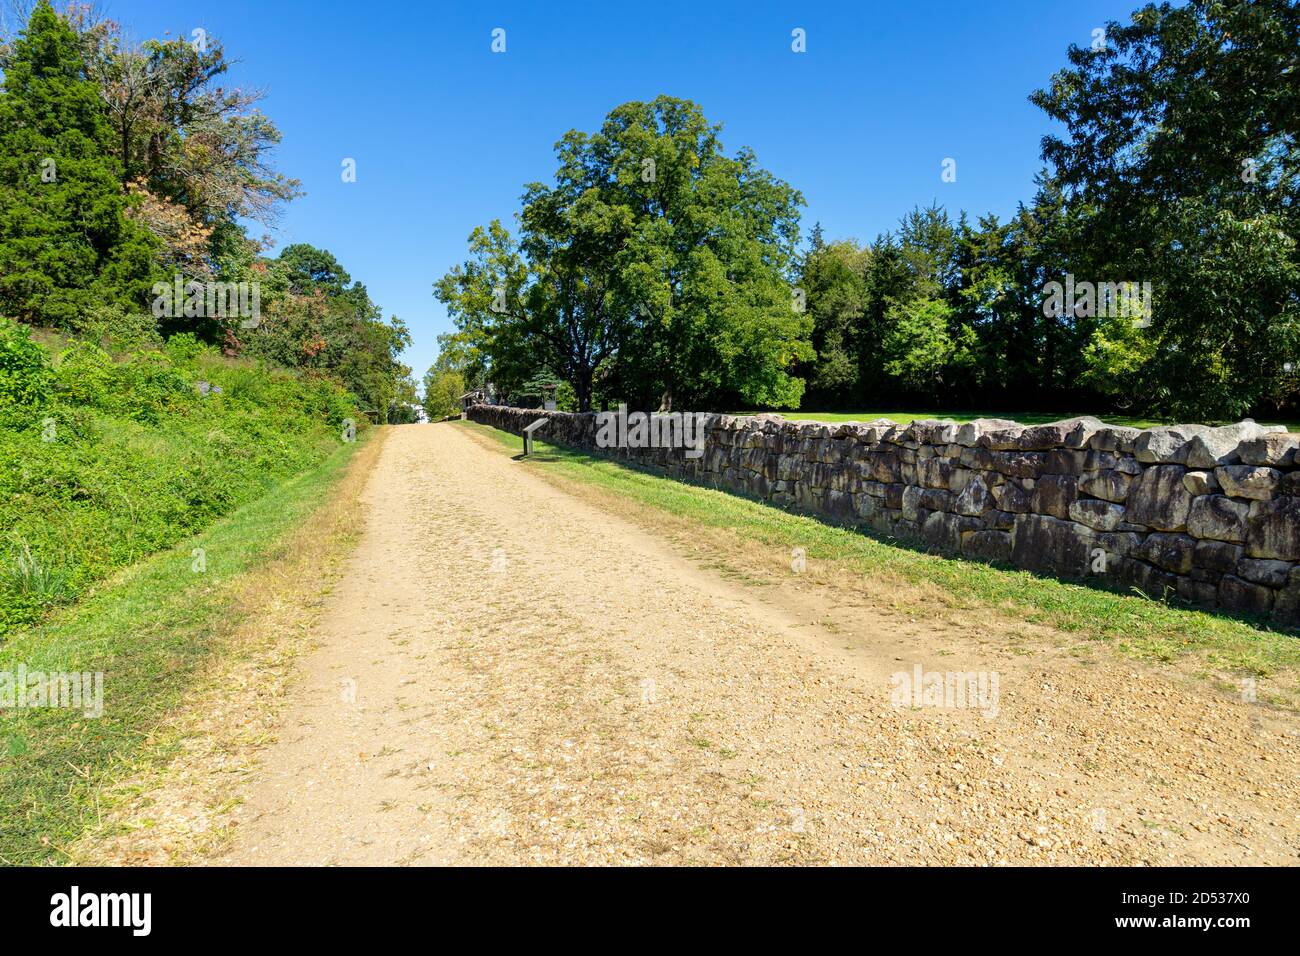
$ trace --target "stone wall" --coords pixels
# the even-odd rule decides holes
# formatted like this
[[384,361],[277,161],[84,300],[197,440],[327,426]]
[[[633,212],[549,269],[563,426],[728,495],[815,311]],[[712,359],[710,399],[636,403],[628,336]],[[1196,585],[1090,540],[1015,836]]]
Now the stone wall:
[[707,415],[703,455],[691,458],[681,448],[596,449],[596,413],[577,414],[477,405],[468,410],[469,419],[517,434],[540,416],[550,420],[535,435],[542,440],[626,458],[686,478],[927,545],[938,551],[1126,589],[1135,586],[1147,595],[1300,622],[1300,435],[1246,421],[1226,426],[1179,425],[1142,431],[1081,418],[1032,427],[993,418],[963,424],[928,419],[901,426],[887,420],[838,424],[786,420],[779,416]]

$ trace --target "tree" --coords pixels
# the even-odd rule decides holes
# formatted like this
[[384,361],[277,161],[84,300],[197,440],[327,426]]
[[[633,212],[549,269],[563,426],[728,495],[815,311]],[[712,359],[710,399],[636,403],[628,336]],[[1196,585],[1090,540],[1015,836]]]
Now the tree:
[[970,324],[963,324],[963,314],[958,308],[962,238],[971,230],[964,219],[955,227],[943,209],[935,206],[914,209],[901,220],[896,239],[885,240],[892,254],[892,274],[888,286],[877,290],[883,315],[878,327],[878,352],[885,373],[893,377],[890,388],[909,390],[939,401],[951,400],[953,391],[960,387],[968,397],[976,371],[974,358],[975,330]]
[[553,184],[531,183],[524,194],[517,241],[497,222],[470,235],[471,259],[451,270],[435,287],[461,331],[483,354],[493,382],[509,391],[540,366],[551,368],[573,386],[580,408],[589,410],[598,391],[644,406],[706,406],[732,400],[797,407],[804,383],[789,373],[795,362],[811,357],[810,320],[796,309],[790,278],[798,232],[799,193],[758,167],[751,151],[724,156],[716,127],[708,124],[696,104],[662,95],[651,103],[631,102],[614,109],[596,134],[571,131],[556,145],[559,165]]
[[598,194],[619,246],[611,256],[621,315],[632,327],[611,368],[610,383],[642,405],[708,407],[733,402],[775,407],[798,407],[805,383],[790,373],[797,362],[812,358],[812,321],[792,289],[802,194],[760,167],[751,149],[726,156],[720,138],[721,126],[709,123],[695,103],[662,95],[650,103],[632,102],[614,109],[597,134],[570,133],[561,144],[562,183],[575,182],[588,194]]
[[476,226],[469,238],[471,258],[449,270],[435,285],[435,295],[446,304],[458,332],[439,336],[441,367],[463,371],[466,381],[479,388],[490,379],[499,391],[508,393],[523,382],[540,356],[550,359],[568,375],[581,379],[584,366],[593,364],[595,342],[581,336],[580,320],[570,312],[570,322],[559,321],[554,311],[526,310],[519,305],[525,297],[535,301],[546,294],[537,286],[551,280],[540,265],[529,268],[509,232],[495,219],[485,228]]
[[304,243],[295,243],[287,246],[281,251],[276,264],[276,274],[283,279],[288,291],[296,295],[305,295],[318,290],[327,294],[343,296],[352,282],[351,276],[331,253]]
[[457,331],[437,335],[439,353],[431,370],[440,372],[455,371],[462,375],[466,385],[466,390],[483,389],[488,383],[483,355],[466,333]]
[[[69,2],[64,18],[77,36],[88,76],[98,87],[108,131],[102,147],[116,159],[117,176],[130,198],[126,214],[156,242],[155,256],[166,278],[176,274],[201,281],[255,281],[254,265],[263,245],[246,235],[242,221],[275,222],[281,205],[298,193],[298,182],[276,173],[269,159],[281,136],[275,126],[255,108],[262,94],[218,85],[231,66],[221,42],[197,31],[191,39],[150,40],[138,45],[125,41],[116,22],[100,17],[92,4]],[[164,332],[189,331],[232,349],[236,324],[169,320],[161,323]],[[13,55],[15,45],[5,17],[0,13],[0,70]],[[16,9],[30,0],[7,0]]]
[[0,311],[20,320],[70,327],[92,307],[117,304],[137,309],[144,304],[154,271],[152,240],[126,217],[127,200],[121,188],[119,167],[106,149],[109,136],[98,89],[87,77],[78,38],[72,28],[43,0],[35,8],[26,29],[6,57],[3,87],[0,91]]
[[1067,127],[1065,135],[1045,137],[1042,150],[1074,207],[1088,221],[1070,255],[1093,282],[1150,281],[1155,295],[1150,323],[1118,335],[1111,321],[1098,324],[1089,349],[1092,381],[1146,409],[1197,417],[1234,417],[1279,389],[1300,338],[1300,263],[1295,240],[1300,231],[1300,6],[1292,0],[1191,0],[1183,6],[1149,4],[1134,13],[1131,25],[1107,24],[1104,45],[1068,51],[1071,65],[1030,99]]
[[275,125],[255,108],[263,94],[215,84],[231,69],[222,44],[214,36],[191,42],[184,39],[148,40],[137,48],[125,42],[116,29],[102,25],[86,35],[94,49],[89,72],[99,85],[113,131],[112,140],[124,183],[138,183],[161,201],[182,205],[196,221],[210,227],[240,218],[273,223],[280,205],[298,194],[298,182],[277,173],[269,159],[281,136]]
[[336,377],[368,408],[377,412],[383,420],[400,421],[408,417],[404,406],[415,402],[414,384],[409,382],[410,370],[397,359],[411,341],[408,329],[396,316],[384,322],[380,309],[371,299],[365,286],[354,280],[329,251],[302,243],[286,246],[277,259],[264,262],[265,291],[262,322],[254,329],[241,333],[240,347],[248,355],[264,358],[283,366],[316,370]]
[[424,376],[424,390],[423,405],[430,421],[439,421],[459,411],[461,398],[467,391],[464,377],[459,371],[431,369]]
[[825,243],[815,227],[810,250],[803,262],[799,281],[808,311],[813,320],[812,343],[816,358],[800,368],[808,383],[808,397],[818,405],[848,405],[860,397],[861,342],[859,336],[867,303],[867,274],[870,268],[872,252],[850,240]]
[[1048,281],[1062,281],[1071,268],[1067,253],[1074,240],[1070,232],[1071,220],[1059,188],[1042,176],[1032,204],[1021,204],[1012,218],[1003,224],[994,216],[982,216],[974,228],[964,221],[958,233],[960,281],[951,298],[956,310],[955,325],[975,332],[975,353],[965,375],[952,375],[952,382],[969,394],[996,402],[1029,402],[1037,405],[1066,404],[1079,393],[1084,367],[1081,355],[1092,326],[1074,316],[1047,316],[1043,309],[1043,288]]
[[950,328],[952,309],[948,303],[934,298],[917,298],[892,304],[889,311],[890,330],[882,344],[882,353],[886,358],[885,369],[906,387],[919,391],[932,391],[944,385],[944,372],[957,356],[958,347],[967,343],[956,340]]

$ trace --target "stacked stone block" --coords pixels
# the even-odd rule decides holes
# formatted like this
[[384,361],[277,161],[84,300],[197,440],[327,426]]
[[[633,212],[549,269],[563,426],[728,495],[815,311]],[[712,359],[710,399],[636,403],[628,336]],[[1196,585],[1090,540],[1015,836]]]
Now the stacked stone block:
[[886,420],[833,424],[788,420],[774,414],[749,417],[708,414],[703,455],[688,458],[685,448],[597,449],[596,413],[574,414],[476,404],[467,417],[516,434],[540,416],[549,419],[537,438],[634,461],[673,475],[913,541],[945,553],[1002,563],[1067,579],[1092,579],[1194,604],[1265,616],[1291,624],[1300,620],[1300,435],[1246,421],[1226,426],[1181,425],[1144,430],[1106,425],[1091,417],[1032,426],[992,418],[965,423],[929,419],[902,426]]

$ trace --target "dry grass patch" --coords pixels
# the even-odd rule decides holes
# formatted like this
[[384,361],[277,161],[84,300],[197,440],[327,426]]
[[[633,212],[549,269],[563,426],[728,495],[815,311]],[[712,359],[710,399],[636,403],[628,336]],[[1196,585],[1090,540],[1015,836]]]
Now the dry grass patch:
[[274,559],[242,574],[234,586],[234,605],[243,609],[235,626],[217,634],[210,659],[185,701],[151,733],[152,743],[175,746],[179,752],[163,767],[144,765],[102,794],[101,804],[110,807],[101,820],[67,851],[70,862],[81,865],[193,864],[225,844],[229,837],[228,819],[241,783],[255,770],[260,750],[275,737],[276,718],[293,678],[293,662],[310,647],[309,634],[362,529],[365,516],[359,500],[388,432],[381,429],[360,448],[328,499],[288,536]]

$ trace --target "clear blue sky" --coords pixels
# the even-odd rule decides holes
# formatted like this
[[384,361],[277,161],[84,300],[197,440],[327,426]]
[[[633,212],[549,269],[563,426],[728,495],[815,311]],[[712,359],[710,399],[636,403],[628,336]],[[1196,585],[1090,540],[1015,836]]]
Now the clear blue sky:
[[[452,325],[432,293],[432,282],[464,257],[467,233],[496,216],[511,223],[524,182],[551,179],[554,144],[568,128],[596,129],[607,112],[621,102],[667,94],[693,99],[722,130],[727,151],[752,146],[761,164],[806,195],[805,232],[820,219],[829,238],[869,238],[893,226],[911,206],[937,200],[954,212],[1011,214],[1018,200],[1029,198],[1048,119],[1025,99],[1063,65],[1069,43],[1084,45],[1109,18],[1126,22],[1139,0],[943,0],[839,3],[675,2],[390,3],[331,0],[102,0],[103,9],[137,39],[203,29],[225,41],[228,53],[239,60],[234,81],[267,90],[263,108],[284,133],[277,166],[301,181],[306,194],[290,204],[274,236],[280,245],[300,240],[331,250],[387,313],[404,318],[415,342],[404,358],[419,379],[437,354],[435,336]],[[343,158],[356,158],[357,183],[340,181]],[[791,30],[806,29],[807,53],[791,52]],[[944,157],[957,160],[957,182],[939,179]],[[491,53],[491,31],[506,29],[506,53]]]

